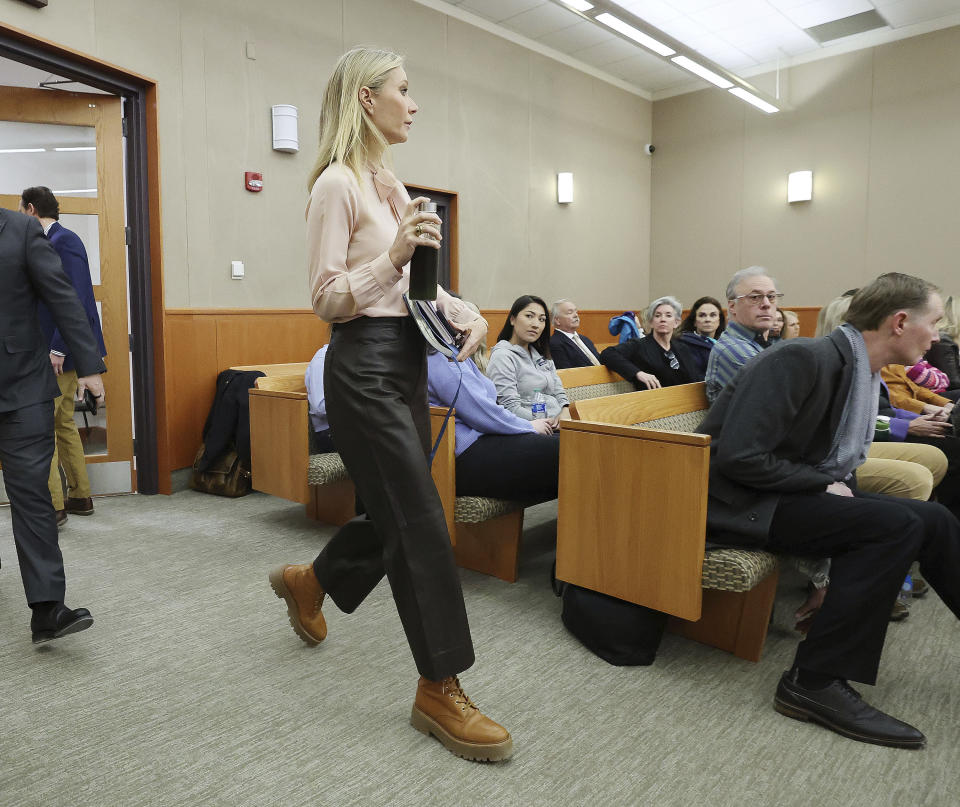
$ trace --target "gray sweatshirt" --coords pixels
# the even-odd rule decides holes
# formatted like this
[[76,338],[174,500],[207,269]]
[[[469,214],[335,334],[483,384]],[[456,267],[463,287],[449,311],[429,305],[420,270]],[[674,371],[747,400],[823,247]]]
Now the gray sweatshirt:
[[508,340],[501,340],[492,349],[486,373],[497,389],[497,403],[514,414],[528,420],[534,420],[531,408],[534,393],[539,389],[545,397],[547,417],[556,417],[569,402],[552,360],[543,358],[535,348],[530,346],[529,351],[523,346],[511,344]]

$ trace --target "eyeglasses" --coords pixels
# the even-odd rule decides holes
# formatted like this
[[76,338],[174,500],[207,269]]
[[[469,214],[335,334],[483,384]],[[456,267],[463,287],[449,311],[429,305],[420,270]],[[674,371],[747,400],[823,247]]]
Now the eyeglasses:
[[753,306],[760,306],[765,297],[772,305],[776,305],[784,295],[783,293],[772,292],[766,294],[754,293],[736,296],[733,300],[745,299]]
[[679,361],[676,356],[672,350],[665,352],[665,357],[668,359],[669,365],[672,370],[678,370],[680,366]]

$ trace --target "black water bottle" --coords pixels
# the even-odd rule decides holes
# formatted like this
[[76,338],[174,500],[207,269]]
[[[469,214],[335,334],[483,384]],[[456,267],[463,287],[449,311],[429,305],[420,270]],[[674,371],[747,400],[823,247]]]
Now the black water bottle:
[[[422,245],[415,248],[410,264],[410,278],[408,296],[412,300],[436,300],[437,292],[439,257],[439,250],[429,246]],[[420,212],[429,213],[437,213],[437,203],[427,201],[420,204]],[[421,237],[433,239],[432,235],[424,232]]]

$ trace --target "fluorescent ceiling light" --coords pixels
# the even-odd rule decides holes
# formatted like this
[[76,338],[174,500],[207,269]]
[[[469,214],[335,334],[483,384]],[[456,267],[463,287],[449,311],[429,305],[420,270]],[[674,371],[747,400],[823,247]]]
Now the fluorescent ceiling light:
[[725,89],[734,87],[734,83],[730,81],[711,70],[697,63],[685,56],[680,55],[672,58],[671,61],[720,88]]
[[95,151],[97,146],[85,146],[83,147],[58,147],[54,148],[54,152],[70,152],[91,151]]
[[609,13],[598,14],[594,19],[637,42],[643,46],[663,56],[672,56],[676,51]]
[[44,148],[13,148],[9,149],[0,149],[0,153],[5,154],[34,153],[43,152],[47,150]]
[[727,91],[750,104],[767,113],[774,113],[779,111],[779,108],[767,102],[755,95],[740,87],[735,87]]
[[61,195],[72,194],[96,193],[98,189],[94,188],[92,189],[77,189],[55,190],[51,191],[51,193],[56,194],[63,194]]
[[593,5],[585,0],[561,0],[562,3],[578,11],[583,12],[593,8]]

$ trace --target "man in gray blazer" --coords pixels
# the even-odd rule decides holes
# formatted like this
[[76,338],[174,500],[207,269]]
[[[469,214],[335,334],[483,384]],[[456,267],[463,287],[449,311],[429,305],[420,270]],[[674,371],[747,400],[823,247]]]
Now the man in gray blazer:
[[940,296],[929,282],[892,272],[863,287],[852,300],[845,324],[824,338],[791,340],[752,359],[722,391],[700,429],[712,437],[707,522],[711,541],[815,558],[832,557],[831,586],[805,640],[799,645],[792,669],[782,675],[775,698],[775,709],[793,718],[814,721],[855,740],[912,749],[926,744],[924,735],[915,728],[867,705],[847,681],[875,683],[890,609],[913,560],[919,560],[922,573],[951,610],[960,618],[960,522],[940,504],[858,492],[853,471],[866,458],[876,422],[880,367],[889,364],[914,364],[938,338],[936,325],[944,310]]
[[47,305],[76,362],[79,394],[86,388],[102,400],[104,388],[99,374],[106,371],[83,308],[38,220],[0,208],[0,336],[0,461],[11,508],[14,535],[27,601],[32,610],[31,629],[35,644],[88,628],[94,622],[88,610],[65,607],[65,575],[58,540],[56,517],[47,483],[54,446],[54,400],[60,393],[49,359],[48,346],[37,319],[38,298]]

